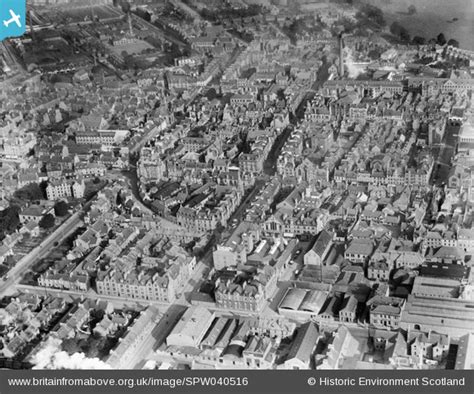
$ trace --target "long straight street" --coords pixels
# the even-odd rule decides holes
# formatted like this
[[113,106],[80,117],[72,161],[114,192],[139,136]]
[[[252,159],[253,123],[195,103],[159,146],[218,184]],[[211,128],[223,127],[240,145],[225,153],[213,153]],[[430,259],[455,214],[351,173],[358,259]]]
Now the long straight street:
[[0,296],[3,296],[9,290],[13,289],[15,284],[19,282],[21,278],[33,264],[49,254],[53,248],[64,240],[77,229],[83,225],[82,218],[83,212],[79,211],[74,214],[68,219],[43,241],[20,260],[16,264],[8,273],[8,278],[0,283]]

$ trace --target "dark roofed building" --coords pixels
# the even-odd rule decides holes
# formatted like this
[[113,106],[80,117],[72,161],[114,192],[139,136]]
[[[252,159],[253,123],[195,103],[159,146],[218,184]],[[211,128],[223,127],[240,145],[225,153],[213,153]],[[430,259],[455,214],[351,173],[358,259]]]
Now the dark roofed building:
[[311,369],[313,351],[316,345],[319,335],[318,329],[314,323],[308,322],[300,327],[294,340],[287,358],[282,367],[285,369]]
[[358,303],[357,299],[352,295],[349,295],[344,298],[343,302],[342,307],[339,312],[339,321],[342,322],[346,322],[351,323],[355,322]]
[[455,279],[461,281],[469,278],[470,272],[470,268],[466,266],[459,264],[438,263],[430,262],[425,262],[420,268],[420,276],[449,279]]
[[333,238],[332,234],[324,230],[318,235],[318,236],[310,250],[306,253],[304,257],[304,261],[305,265],[309,264],[314,265],[322,265],[331,248]]
[[340,294],[337,294],[332,297],[328,297],[318,316],[320,320],[329,321],[335,321],[338,316],[343,300]]

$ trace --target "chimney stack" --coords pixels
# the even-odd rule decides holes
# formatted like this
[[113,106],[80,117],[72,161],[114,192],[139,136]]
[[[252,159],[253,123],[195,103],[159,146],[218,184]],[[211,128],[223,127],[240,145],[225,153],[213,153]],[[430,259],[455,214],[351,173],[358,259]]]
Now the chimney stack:
[[131,11],[129,11],[127,15],[129,31],[130,36],[133,37],[134,35],[133,31],[133,27],[132,20]]
[[344,75],[344,54],[343,52],[344,48],[343,37],[343,33],[340,33],[339,38],[339,73],[342,78]]

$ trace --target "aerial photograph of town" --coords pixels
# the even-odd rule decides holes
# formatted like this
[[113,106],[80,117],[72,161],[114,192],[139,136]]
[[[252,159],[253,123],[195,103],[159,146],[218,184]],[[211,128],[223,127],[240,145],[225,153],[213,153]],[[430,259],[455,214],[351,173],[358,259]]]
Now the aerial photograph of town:
[[0,370],[392,370],[474,370],[474,4],[468,0],[27,0],[25,16],[10,9],[11,19],[0,21],[3,27],[25,24],[25,34],[0,41]]

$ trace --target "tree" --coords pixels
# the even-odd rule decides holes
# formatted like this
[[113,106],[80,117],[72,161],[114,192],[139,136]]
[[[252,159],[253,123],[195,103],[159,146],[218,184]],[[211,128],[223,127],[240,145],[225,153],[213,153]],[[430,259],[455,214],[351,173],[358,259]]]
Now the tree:
[[214,88],[210,88],[205,94],[205,95],[209,101],[211,101],[217,98],[218,95],[217,94],[216,90]]
[[31,183],[27,185],[26,185],[20,189],[16,191],[15,190],[14,196],[19,199],[22,200],[33,201],[38,200],[43,198],[43,193],[40,187],[37,183]]
[[400,34],[400,39],[405,42],[409,43],[411,38],[408,32],[405,28],[403,28]]
[[399,23],[395,21],[390,27],[390,32],[395,36],[399,38],[403,41],[407,42],[410,40],[410,36],[406,28],[404,27]]
[[443,33],[440,33],[437,37],[437,44],[442,46],[446,44],[446,42],[447,42],[445,37]]
[[367,55],[370,59],[375,61],[376,60],[380,59],[380,58],[382,51],[381,49],[377,48],[369,51]]
[[151,15],[146,10],[138,8],[134,11],[136,15],[140,16],[143,19],[148,22],[151,22]]
[[416,45],[425,45],[426,43],[426,39],[424,37],[418,36],[414,36],[416,37],[413,37],[412,43]]
[[15,230],[18,226],[20,222],[19,219],[19,212],[20,210],[18,206],[9,206],[9,207],[0,212],[0,239],[3,239],[5,233],[9,233]]
[[55,219],[53,215],[52,214],[48,214],[42,217],[42,218],[38,223],[40,227],[44,229],[48,229],[53,227],[55,223]]
[[396,21],[392,23],[390,27],[390,32],[394,35],[398,37],[400,33],[402,26]]
[[66,216],[68,213],[68,205],[65,201],[61,200],[62,201],[59,201],[55,204],[54,209],[55,215],[61,217]]
[[343,26],[344,30],[344,31],[349,32],[354,30],[355,28],[356,30],[357,25],[353,20],[346,17],[342,17],[344,18],[340,19],[339,24]]
[[131,6],[129,2],[128,1],[124,1],[123,3],[122,1],[121,7],[123,12],[126,13],[130,12],[131,8]]
[[203,8],[200,13],[203,18],[208,20],[215,21],[216,19],[216,13],[207,8]]
[[366,18],[375,23],[381,27],[385,26],[386,23],[384,17],[382,10],[378,7],[367,4],[362,7],[361,12],[356,15],[360,21],[360,19],[365,19],[360,15],[365,15]]
[[454,39],[450,39],[447,43],[450,47],[451,46],[458,48],[459,47],[459,43],[458,41]]
[[76,339],[72,338],[67,338],[62,341],[61,345],[61,349],[66,352],[70,355],[82,352],[82,348],[80,347],[78,342]]

